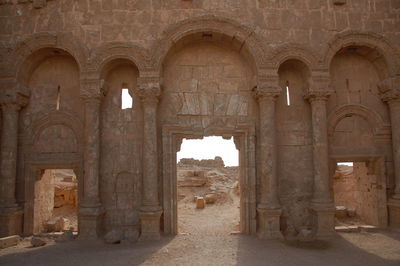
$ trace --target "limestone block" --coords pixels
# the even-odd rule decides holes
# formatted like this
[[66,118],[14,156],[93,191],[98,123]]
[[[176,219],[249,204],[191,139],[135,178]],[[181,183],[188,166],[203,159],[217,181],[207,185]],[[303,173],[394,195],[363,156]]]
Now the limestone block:
[[34,247],[38,247],[46,245],[46,241],[44,239],[37,237],[33,236],[35,237],[32,237],[31,241],[31,245]]
[[215,203],[216,199],[216,195],[214,194],[209,194],[205,196],[205,200],[206,204],[211,204]]
[[21,240],[20,236],[16,235],[12,235],[14,236],[11,236],[0,238],[0,249],[9,247],[18,245],[18,244]]
[[347,208],[344,206],[336,206],[335,213],[335,217],[339,218],[343,218],[347,217]]
[[122,231],[120,230],[112,229],[114,230],[109,231],[104,237],[105,242],[109,244],[115,244],[119,243],[124,239],[124,235]]
[[204,209],[205,207],[205,201],[204,197],[197,197],[196,202],[196,208],[199,209]]

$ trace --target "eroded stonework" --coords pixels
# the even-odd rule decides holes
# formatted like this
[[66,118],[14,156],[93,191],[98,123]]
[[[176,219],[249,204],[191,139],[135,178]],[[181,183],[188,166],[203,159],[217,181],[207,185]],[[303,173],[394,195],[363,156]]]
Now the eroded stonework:
[[[367,164],[373,173],[368,179],[378,183],[379,196],[371,196],[368,203],[389,210],[374,217],[378,226],[400,227],[400,6],[398,1],[252,0],[233,1],[183,0],[142,0],[20,1],[0,1],[0,102],[1,106],[0,163],[0,236],[34,233],[35,186],[41,173],[47,169],[72,169],[78,178],[78,217],[79,237],[83,239],[100,237],[109,232],[120,232],[128,241],[158,239],[160,234],[177,234],[177,179],[176,156],[183,138],[201,138],[212,135],[234,138],[240,159],[240,232],[266,239],[277,239],[311,229],[313,237],[321,238],[333,235],[335,206],[333,181],[337,162],[348,161]],[[121,92],[126,88],[133,100],[133,108],[121,109]]]

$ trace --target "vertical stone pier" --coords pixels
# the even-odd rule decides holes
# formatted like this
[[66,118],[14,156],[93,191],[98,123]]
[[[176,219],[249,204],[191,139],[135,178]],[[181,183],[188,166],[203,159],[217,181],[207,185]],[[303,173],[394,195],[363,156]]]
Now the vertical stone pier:
[[22,229],[22,217],[23,211],[17,204],[15,195],[16,191],[17,160],[18,148],[18,135],[19,111],[28,103],[29,97],[28,93],[16,88],[8,90],[2,91],[0,95],[0,103],[2,115],[0,153],[0,237],[2,237],[21,233]]
[[136,88],[136,94],[141,98],[143,109],[143,122],[144,120],[143,136],[144,140],[143,145],[143,178],[142,205],[140,211],[141,233],[140,240],[156,240],[160,239],[160,218],[162,213],[162,209],[159,201],[158,190],[158,165],[157,142],[157,114],[158,98],[161,92],[160,87],[158,83],[147,83]]
[[260,185],[261,195],[260,202],[257,207],[259,229],[257,233],[258,237],[262,239],[282,239],[283,237],[280,228],[280,216],[282,212],[278,197],[277,153],[276,133],[275,116],[275,106],[276,99],[282,91],[277,87],[258,87],[255,91],[255,96],[259,104],[259,135],[258,139],[259,143],[260,169]]
[[395,78],[389,78],[385,80],[378,84],[381,94],[382,100],[387,103],[389,107],[391,124],[392,140],[393,159],[394,173],[394,193],[388,201],[389,215],[389,222],[392,227],[400,229],[400,77]]
[[334,215],[335,211],[333,197],[330,186],[329,164],[327,126],[327,109],[326,104],[331,92],[323,88],[318,90],[310,90],[306,96],[311,105],[312,124],[313,154],[314,179],[313,186],[313,193],[311,203],[311,209],[313,220],[313,230],[316,238],[321,238],[328,237],[334,234]]
[[102,235],[102,225],[104,210],[100,201],[99,192],[99,171],[100,149],[100,107],[103,96],[99,80],[87,80],[81,83],[81,95],[84,105],[85,115],[84,136],[85,140],[84,153],[84,157],[83,196],[84,194],[79,210],[79,239],[95,239]]

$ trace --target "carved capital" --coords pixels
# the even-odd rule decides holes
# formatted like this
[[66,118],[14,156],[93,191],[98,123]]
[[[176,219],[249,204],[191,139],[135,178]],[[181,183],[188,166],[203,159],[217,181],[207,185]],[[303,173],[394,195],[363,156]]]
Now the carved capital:
[[400,77],[391,77],[382,81],[377,84],[380,92],[382,100],[389,103],[395,101],[399,101],[400,99]]
[[317,101],[327,101],[329,97],[332,93],[332,91],[328,90],[311,90],[307,92],[307,94],[303,97],[306,99],[310,101],[310,102]]
[[96,100],[101,101],[101,100],[104,96],[104,91],[103,87],[105,87],[104,81],[103,80],[93,79],[88,79],[86,80],[81,80],[80,96],[85,102],[87,101]]
[[277,97],[281,94],[281,89],[278,87],[260,86],[258,86],[253,89],[253,96],[259,101],[267,100],[271,100],[275,101]]
[[146,103],[147,102],[153,102],[157,103],[158,101],[159,96],[161,95],[161,91],[160,84],[158,83],[148,83],[137,86],[134,90],[135,94],[139,96],[142,101],[142,102]]
[[9,107],[14,108],[18,110],[22,108],[28,104],[29,103],[30,91],[26,88],[22,86],[17,86],[16,88],[4,89],[3,88],[0,92],[0,104],[3,108],[5,107]]

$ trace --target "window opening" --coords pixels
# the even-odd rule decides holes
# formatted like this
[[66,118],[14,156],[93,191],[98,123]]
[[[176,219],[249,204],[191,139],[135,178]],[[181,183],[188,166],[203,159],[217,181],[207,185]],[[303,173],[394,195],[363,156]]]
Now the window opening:
[[60,91],[60,86],[58,86],[57,88],[57,92],[56,107],[57,112],[60,108],[60,96],[61,98]]
[[129,109],[133,107],[133,100],[130,94],[129,95],[129,90],[127,88],[123,88],[122,90],[121,97],[121,109]]
[[287,106],[290,106],[291,105],[290,98],[289,86],[289,82],[287,80],[286,85],[286,102]]

